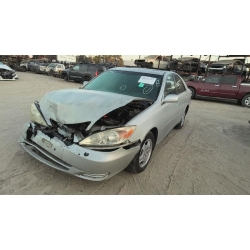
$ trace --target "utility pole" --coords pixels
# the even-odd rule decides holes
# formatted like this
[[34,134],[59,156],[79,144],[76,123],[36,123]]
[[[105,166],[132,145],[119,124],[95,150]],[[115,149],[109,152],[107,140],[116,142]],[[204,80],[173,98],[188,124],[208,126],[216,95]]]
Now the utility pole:
[[[197,77],[199,74],[199,69],[200,65],[201,55],[200,55],[197,69]],[[190,67],[191,69],[191,64]]]
[[160,66],[161,57],[163,56],[159,55],[161,56],[158,56],[158,70]]
[[209,64],[210,66],[211,55],[209,55],[209,61],[207,65],[205,76],[207,76],[208,72]]

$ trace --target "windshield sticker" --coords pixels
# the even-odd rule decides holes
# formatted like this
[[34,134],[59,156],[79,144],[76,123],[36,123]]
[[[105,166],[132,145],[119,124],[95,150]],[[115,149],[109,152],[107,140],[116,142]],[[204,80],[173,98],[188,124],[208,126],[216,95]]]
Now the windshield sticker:
[[158,78],[156,81],[156,87],[160,87],[161,84]]
[[120,87],[120,90],[125,90],[126,89],[126,85],[124,85]]
[[144,87],[144,83],[141,83],[137,86],[140,87]]
[[140,82],[147,84],[153,85],[155,82],[157,78],[149,77],[145,76],[141,76],[141,78],[137,81]]
[[150,86],[148,86],[143,89],[143,94],[148,94],[153,90],[154,86],[152,85]]

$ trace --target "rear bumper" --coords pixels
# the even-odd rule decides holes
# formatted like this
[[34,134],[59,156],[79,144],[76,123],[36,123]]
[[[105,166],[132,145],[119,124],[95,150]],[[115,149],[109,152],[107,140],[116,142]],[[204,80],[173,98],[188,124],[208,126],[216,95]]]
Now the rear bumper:
[[140,149],[140,145],[137,145],[128,149],[120,148],[110,152],[97,151],[82,147],[76,144],[66,146],[63,142],[56,138],[51,138],[38,130],[36,136],[32,135],[29,141],[27,138],[27,130],[31,124],[27,123],[23,126],[21,135],[19,139],[20,144],[28,153],[41,162],[51,167],[66,173],[85,179],[95,181],[101,181],[114,175],[126,168]]

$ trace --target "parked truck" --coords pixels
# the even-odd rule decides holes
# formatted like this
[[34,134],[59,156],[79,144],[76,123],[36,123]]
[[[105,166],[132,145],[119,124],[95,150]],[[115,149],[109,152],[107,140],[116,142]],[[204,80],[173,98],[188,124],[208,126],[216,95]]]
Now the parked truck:
[[249,76],[245,77],[240,75],[210,75],[202,79],[185,82],[188,87],[192,92],[192,98],[195,98],[197,96],[216,97],[219,98],[236,100],[245,107],[250,108],[250,87]]

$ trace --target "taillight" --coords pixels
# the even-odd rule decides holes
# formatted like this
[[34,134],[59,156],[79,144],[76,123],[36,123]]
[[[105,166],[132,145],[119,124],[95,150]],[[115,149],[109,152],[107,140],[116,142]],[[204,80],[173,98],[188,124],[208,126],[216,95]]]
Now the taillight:
[[95,76],[99,75],[98,74],[97,70],[95,73]]

